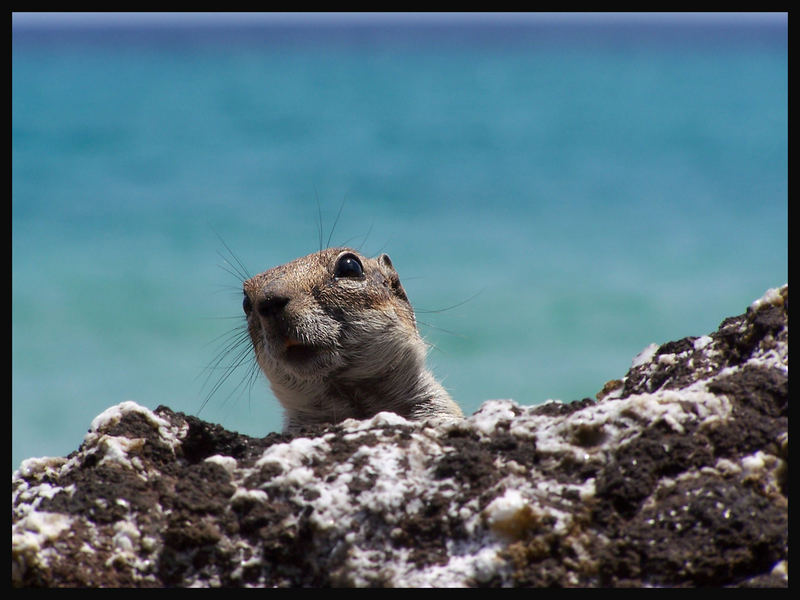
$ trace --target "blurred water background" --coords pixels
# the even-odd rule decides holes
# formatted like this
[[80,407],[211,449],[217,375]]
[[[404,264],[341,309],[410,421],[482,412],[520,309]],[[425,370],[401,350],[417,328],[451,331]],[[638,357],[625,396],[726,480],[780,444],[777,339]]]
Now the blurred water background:
[[[152,409],[161,404],[257,437],[281,429],[281,410],[263,378],[247,384],[249,361],[208,397],[226,370],[205,370],[223,352],[225,335],[243,324],[240,281],[226,270],[227,246],[251,274],[319,249],[319,241],[357,246],[370,255],[388,251],[416,308],[434,371],[468,414],[489,398],[512,398],[523,405],[593,396],[608,379],[624,376],[633,356],[647,345],[707,333],[788,277],[788,60],[786,15],[258,15],[12,15],[12,469],[29,456],[65,455],[78,447],[92,418],[112,404],[131,399]],[[235,349],[220,364],[235,362]]]

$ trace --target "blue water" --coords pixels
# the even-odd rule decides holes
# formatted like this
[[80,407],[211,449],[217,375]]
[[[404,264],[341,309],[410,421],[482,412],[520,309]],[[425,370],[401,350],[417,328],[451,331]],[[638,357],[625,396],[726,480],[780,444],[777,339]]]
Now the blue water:
[[[245,366],[208,398],[225,370],[203,370],[222,353],[227,333],[242,325],[240,280],[226,270],[227,246],[252,274],[320,248],[334,227],[330,242],[390,254],[421,321],[433,369],[468,414],[489,398],[511,397],[523,404],[592,397],[608,379],[624,376],[633,356],[648,344],[713,332],[724,317],[741,313],[752,300],[788,279],[788,83],[787,18],[774,19],[635,24],[608,21],[505,24],[308,25],[79,27],[14,25],[12,53],[12,469],[28,456],[65,455],[78,447],[94,415],[124,400],[181,410],[258,437],[281,428],[281,410],[262,378],[249,385]],[[235,349],[221,363],[235,362]]]

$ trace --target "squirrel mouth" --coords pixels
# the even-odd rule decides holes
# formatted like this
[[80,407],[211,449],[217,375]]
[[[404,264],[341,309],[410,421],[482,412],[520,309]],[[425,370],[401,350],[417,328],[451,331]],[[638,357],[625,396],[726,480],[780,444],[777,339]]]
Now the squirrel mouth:
[[305,344],[290,336],[285,338],[284,342],[285,356],[291,362],[306,362],[318,356],[319,348],[309,344]]

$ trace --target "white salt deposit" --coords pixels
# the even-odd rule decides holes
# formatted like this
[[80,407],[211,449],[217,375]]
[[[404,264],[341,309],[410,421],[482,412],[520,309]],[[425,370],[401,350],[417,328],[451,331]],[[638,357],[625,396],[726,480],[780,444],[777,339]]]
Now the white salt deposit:
[[750,305],[750,309],[756,312],[769,305],[776,306],[782,306],[784,301],[782,295],[788,288],[788,284],[785,284],[778,288],[771,288],[766,291],[762,297],[756,300]]
[[642,365],[650,362],[660,346],[654,343],[651,343],[636,355],[633,359],[630,368],[635,368]]

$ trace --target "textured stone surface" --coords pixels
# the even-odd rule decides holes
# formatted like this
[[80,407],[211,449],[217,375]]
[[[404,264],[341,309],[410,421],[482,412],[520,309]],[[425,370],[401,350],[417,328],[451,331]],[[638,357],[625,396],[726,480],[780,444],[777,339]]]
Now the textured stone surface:
[[523,407],[509,400],[488,401],[470,418],[439,424],[409,422],[391,413],[289,436],[274,433],[262,439],[249,438],[160,406],[154,412],[130,402],[111,407],[94,420],[81,448],[67,457],[26,459],[12,477],[12,585],[20,586],[788,586],[788,286],[768,291],[742,315],[724,320],[717,332],[646,348],[623,379],[608,382],[595,399]]

